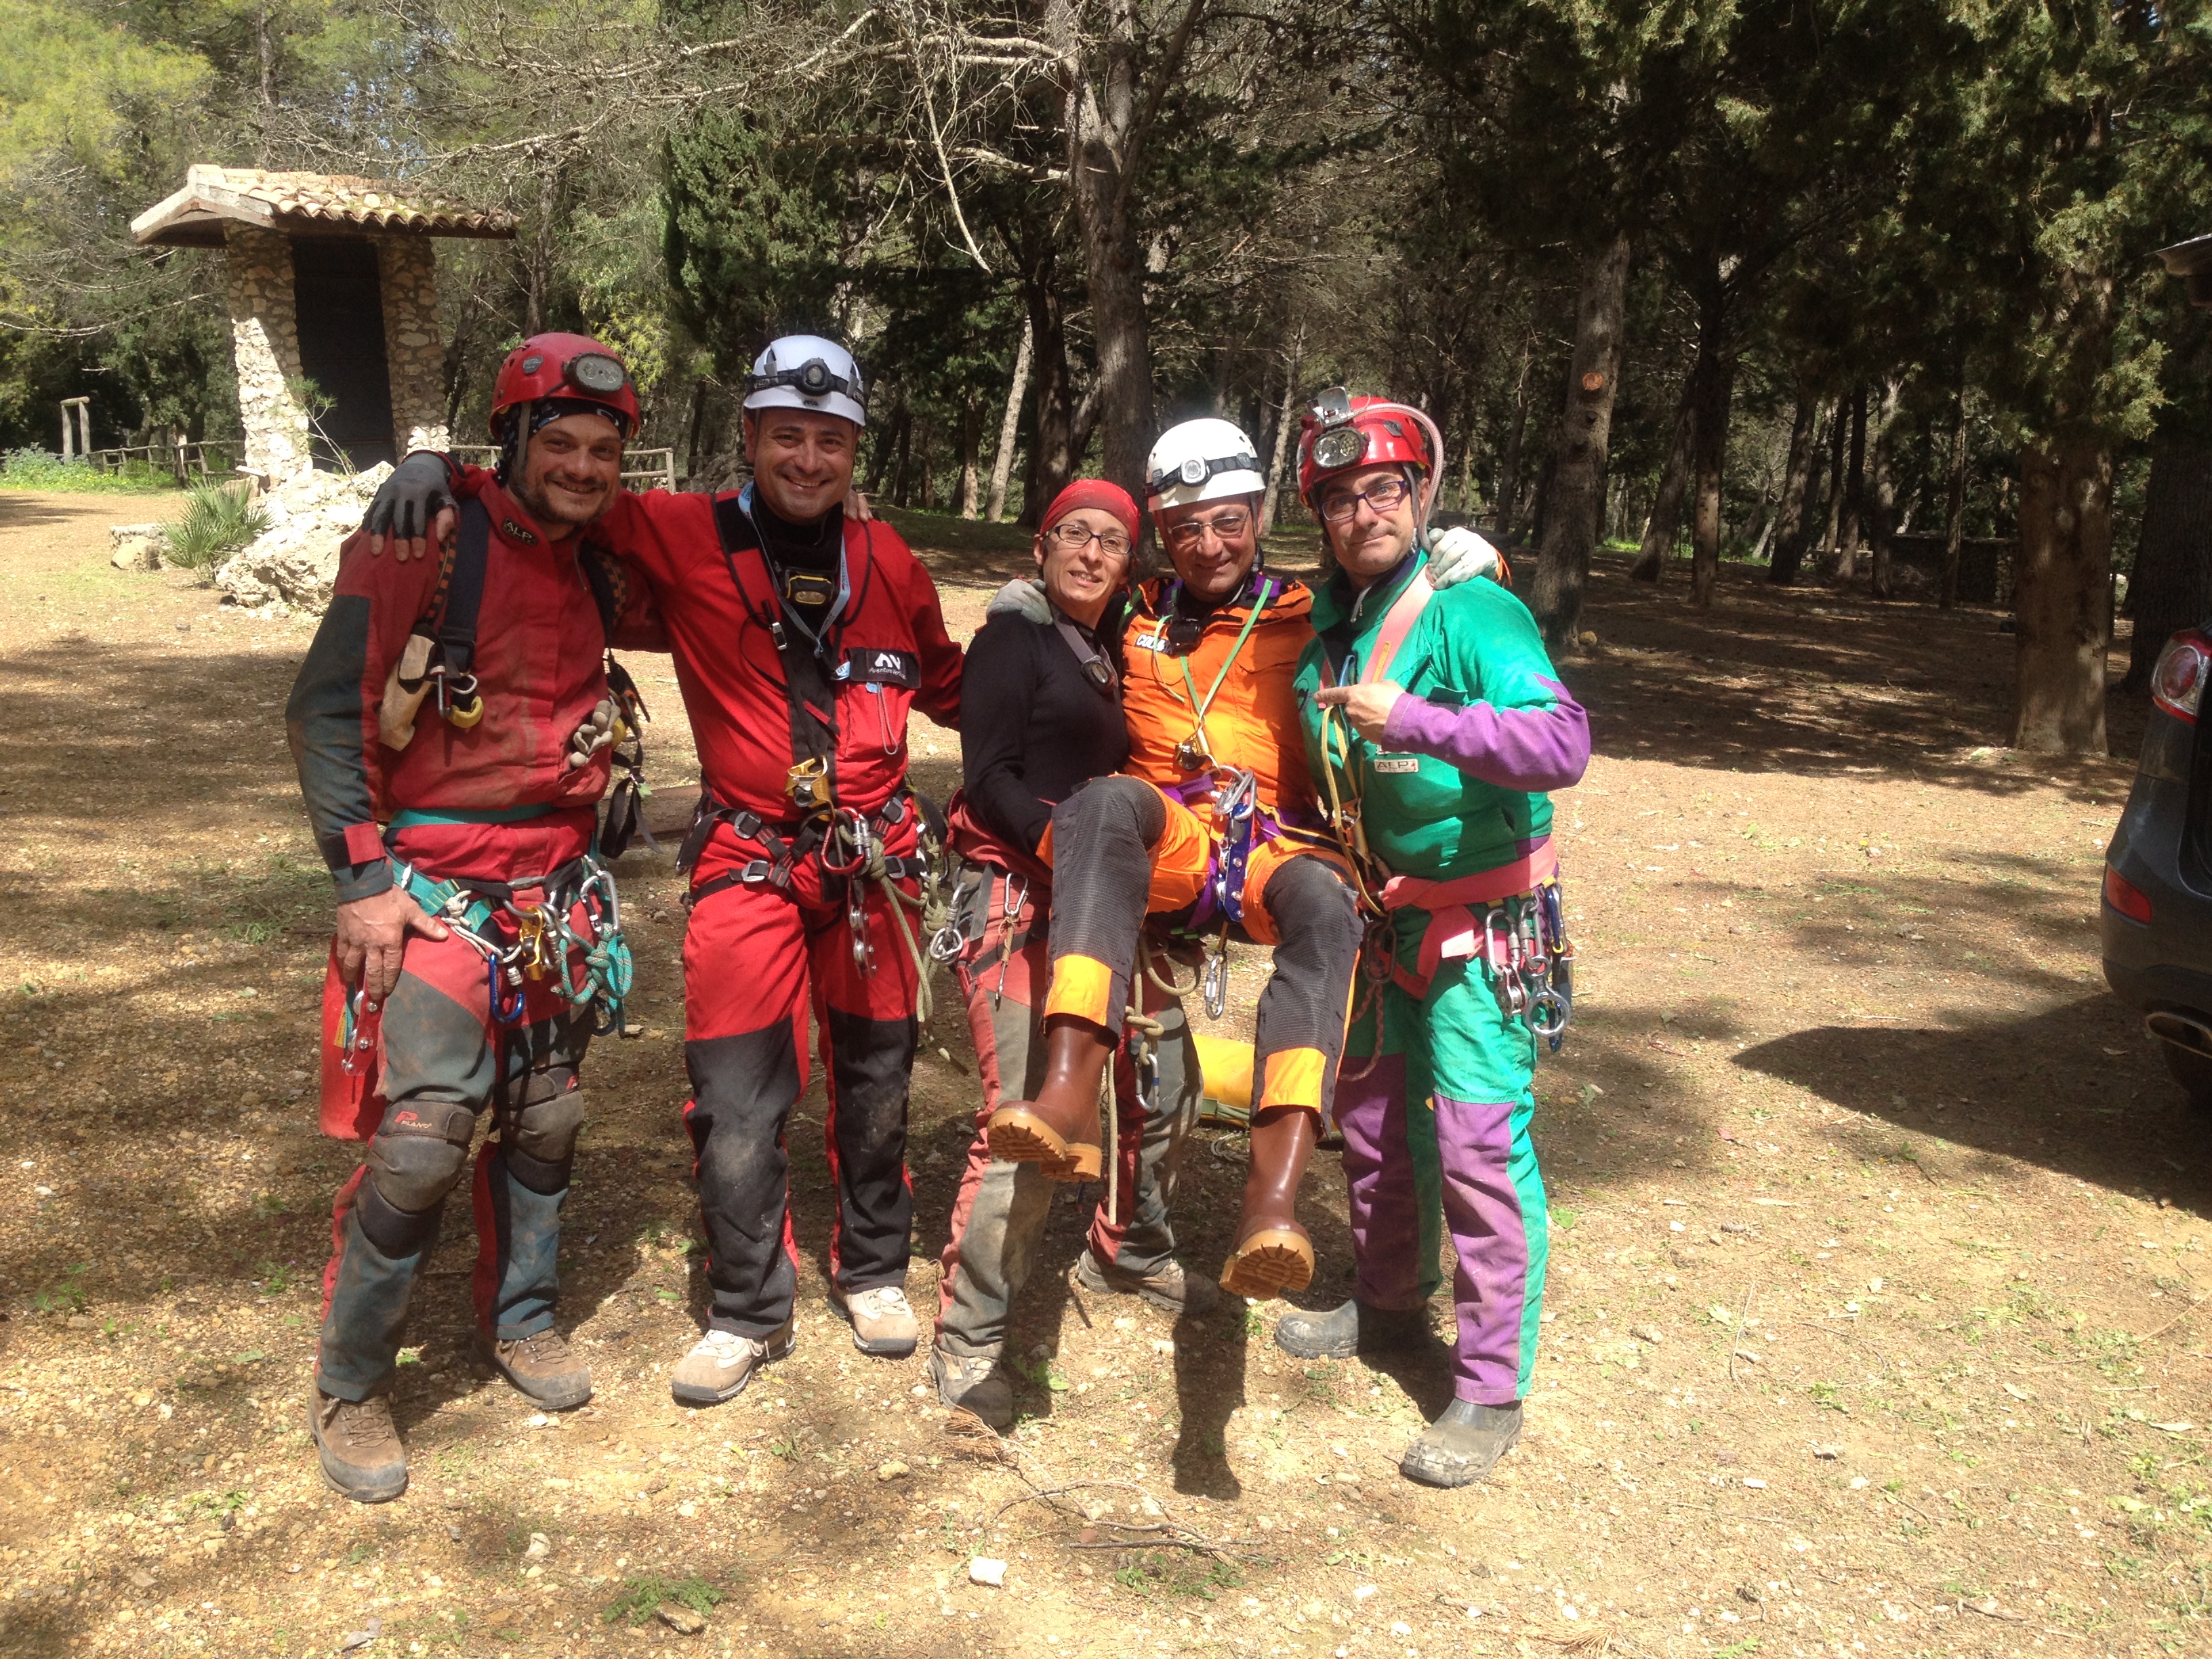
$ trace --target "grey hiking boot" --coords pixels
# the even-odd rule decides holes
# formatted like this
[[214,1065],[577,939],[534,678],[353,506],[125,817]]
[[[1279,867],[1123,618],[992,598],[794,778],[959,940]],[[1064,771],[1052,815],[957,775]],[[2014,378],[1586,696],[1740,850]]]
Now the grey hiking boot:
[[556,1330],[550,1328],[513,1340],[500,1340],[478,1334],[478,1351],[486,1363],[541,1408],[553,1412],[580,1407],[592,1397],[592,1385],[588,1366]]
[[854,1346],[866,1354],[901,1359],[912,1354],[918,1344],[919,1322],[900,1285],[882,1285],[848,1295],[833,1285],[828,1296],[831,1307],[851,1326]]
[[670,1393],[678,1403],[695,1406],[715,1405],[732,1399],[743,1391],[753,1375],[765,1365],[788,1356],[793,1346],[793,1323],[789,1321],[765,1340],[750,1338],[719,1329],[709,1329],[672,1370]]
[[1211,1280],[1187,1274],[1181,1263],[1171,1258],[1152,1273],[1140,1276],[1121,1268],[1099,1263],[1087,1246],[1073,1271],[1074,1279],[1085,1288],[1100,1294],[1133,1294],[1147,1304],[1176,1316],[1204,1317],[1220,1306],[1221,1292]]
[[1425,1309],[1395,1310],[1370,1307],[1354,1299],[1325,1313],[1300,1312],[1285,1316],[1276,1326],[1274,1343],[1285,1352],[1303,1358],[1346,1358],[1359,1353],[1408,1348],[1418,1344],[1428,1331]]
[[928,1369],[943,1405],[970,1413],[997,1433],[1003,1435],[1013,1425],[1012,1384],[998,1358],[960,1356],[933,1346]]
[[1519,1439],[1523,1419],[1520,1403],[1499,1408],[1455,1399],[1408,1449],[1401,1460],[1401,1473],[1413,1481],[1437,1487],[1456,1488],[1479,1481]]
[[322,1471],[331,1486],[348,1498],[362,1503],[380,1503],[400,1498],[407,1487],[408,1474],[405,1450],[392,1419],[388,1401],[381,1396],[356,1403],[326,1395],[317,1389],[311,1407],[309,1431],[319,1449]]

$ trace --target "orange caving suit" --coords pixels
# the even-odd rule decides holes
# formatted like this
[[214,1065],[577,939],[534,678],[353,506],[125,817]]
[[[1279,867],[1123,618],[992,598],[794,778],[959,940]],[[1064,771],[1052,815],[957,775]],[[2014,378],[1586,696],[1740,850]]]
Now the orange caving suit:
[[1253,1112],[1291,1105],[1325,1112],[1332,1091],[1362,930],[1345,865],[1321,830],[1292,684],[1298,659],[1312,639],[1310,592],[1301,584],[1255,568],[1234,596],[1207,611],[1172,576],[1139,588],[1115,643],[1131,749],[1125,775],[1087,783],[1056,808],[1042,848],[1056,870],[1051,927],[1051,975],[1044,1015],[1074,1015],[1119,1032],[1147,915],[1175,931],[1229,933],[1276,948],[1273,973],[1258,1004]]

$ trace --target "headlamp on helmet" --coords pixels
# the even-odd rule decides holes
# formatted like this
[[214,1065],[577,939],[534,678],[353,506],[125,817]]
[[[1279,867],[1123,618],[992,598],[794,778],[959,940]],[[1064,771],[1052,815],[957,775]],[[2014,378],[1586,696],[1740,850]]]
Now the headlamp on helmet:
[[848,396],[859,402],[864,398],[857,371],[849,378],[836,374],[825,361],[817,356],[795,368],[747,375],[745,387],[748,393],[788,386],[808,398],[824,398],[834,392]]
[[1146,478],[1147,491],[1155,494],[1175,483],[1196,489],[1220,473],[1242,471],[1256,471],[1260,466],[1257,457],[1249,453],[1208,458],[1196,455],[1187,456],[1176,465],[1153,472]]

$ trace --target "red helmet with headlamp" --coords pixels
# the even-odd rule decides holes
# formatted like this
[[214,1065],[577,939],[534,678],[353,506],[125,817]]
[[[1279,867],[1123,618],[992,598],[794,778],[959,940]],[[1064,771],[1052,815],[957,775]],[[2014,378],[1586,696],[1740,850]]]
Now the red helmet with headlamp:
[[1432,478],[1437,468],[1431,436],[1434,429],[1427,416],[1411,406],[1376,397],[1349,398],[1341,387],[1326,391],[1302,420],[1298,453],[1298,489],[1302,499],[1313,507],[1318,487],[1328,477],[1356,469],[1393,465],[1413,466]]
[[528,404],[549,401],[593,404],[614,419],[626,439],[635,431],[641,414],[630,378],[621,359],[598,341],[580,334],[554,332],[532,335],[506,356],[495,383],[490,418],[491,436],[504,443],[507,434],[502,430],[507,411]]

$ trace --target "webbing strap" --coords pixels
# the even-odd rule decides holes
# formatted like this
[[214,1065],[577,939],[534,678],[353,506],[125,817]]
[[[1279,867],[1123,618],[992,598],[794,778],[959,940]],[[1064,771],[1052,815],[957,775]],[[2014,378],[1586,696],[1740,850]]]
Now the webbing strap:
[[[1385,678],[1392,660],[1436,592],[1425,568],[1415,574],[1395,600],[1380,625],[1356,684],[1375,684]],[[1322,684],[1332,688],[1337,684],[1323,649],[1320,665]]]
[[441,660],[449,677],[459,678],[471,673],[478,618],[484,591],[490,532],[489,514],[480,499],[472,497],[460,505],[456,539],[457,551],[437,629]]

